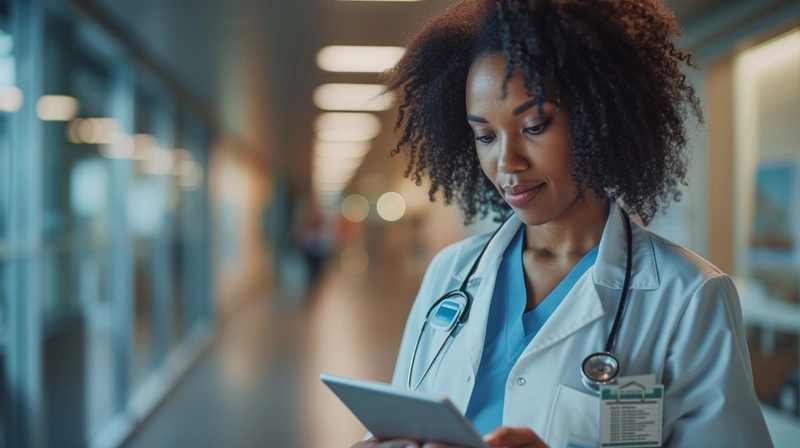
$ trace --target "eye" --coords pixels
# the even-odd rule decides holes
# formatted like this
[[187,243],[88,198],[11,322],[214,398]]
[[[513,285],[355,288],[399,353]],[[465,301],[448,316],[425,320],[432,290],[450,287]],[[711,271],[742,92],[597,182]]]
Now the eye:
[[474,140],[477,142],[483,143],[484,144],[488,144],[495,140],[495,135],[493,134],[488,134],[486,135],[478,135],[474,136]]
[[530,135],[539,135],[543,133],[553,120],[551,119],[541,124],[524,128],[523,132]]

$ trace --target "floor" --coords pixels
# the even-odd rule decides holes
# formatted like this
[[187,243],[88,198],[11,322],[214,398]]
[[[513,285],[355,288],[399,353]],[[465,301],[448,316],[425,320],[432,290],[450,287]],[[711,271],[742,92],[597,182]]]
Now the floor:
[[405,319],[421,279],[422,271],[389,269],[358,275],[348,274],[330,264],[319,285],[307,296],[303,305],[294,307],[280,306],[273,296],[252,301],[220,331],[220,337],[187,377],[125,445],[129,448],[180,447],[283,447],[302,448],[347,447],[363,437],[365,429],[317,378],[321,372],[385,381],[390,379]]

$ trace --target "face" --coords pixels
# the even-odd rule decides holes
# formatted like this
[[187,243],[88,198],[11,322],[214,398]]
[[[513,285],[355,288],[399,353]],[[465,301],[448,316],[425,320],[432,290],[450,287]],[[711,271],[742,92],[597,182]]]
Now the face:
[[476,149],[483,171],[523,222],[530,225],[540,225],[556,220],[577,203],[578,192],[574,180],[570,177],[572,152],[569,134],[569,123],[564,107],[559,108],[554,102],[544,102],[543,115],[539,114],[537,102],[526,94],[521,71],[517,71],[507,85],[507,96],[503,96],[503,83],[507,62],[502,54],[483,57],[472,64],[468,77],[466,97],[467,119],[474,132]]

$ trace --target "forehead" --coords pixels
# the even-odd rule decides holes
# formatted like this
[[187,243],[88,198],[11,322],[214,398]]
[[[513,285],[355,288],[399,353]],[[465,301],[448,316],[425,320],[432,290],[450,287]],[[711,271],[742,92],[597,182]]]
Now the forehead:
[[527,93],[524,85],[522,71],[518,69],[514,70],[511,77],[505,86],[506,92],[503,91],[506,72],[506,58],[501,54],[492,54],[478,59],[471,65],[467,79],[466,94],[467,107],[480,105],[476,103],[490,103],[499,105],[510,104],[517,105],[532,98]]

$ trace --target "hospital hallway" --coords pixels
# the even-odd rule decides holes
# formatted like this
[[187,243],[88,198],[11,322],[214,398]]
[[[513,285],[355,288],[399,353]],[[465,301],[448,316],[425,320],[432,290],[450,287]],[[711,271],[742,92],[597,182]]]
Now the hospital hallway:
[[278,297],[258,297],[244,305],[229,322],[222,327],[215,342],[187,376],[125,445],[130,448],[179,447],[286,447],[299,448],[346,447],[359,440],[364,435],[364,428],[318,379],[320,372],[384,381],[390,380],[404,322],[421,278],[421,272],[395,270],[398,265],[384,265],[364,276],[344,273],[336,264],[330,263],[316,290],[303,299],[307,302],[296,306],[280,305]]
[[[468,193],[478,172],[467,152],[441,168],[431,160],[428,134],[419,146],[395,152],[403,136],[396,121],[410,120],[402,89],[387,90],[393,67],[417,53],[411,38],[449,8],[468,12],[475,0],[0,0],[0,448],[348,447],[363,437],[366,429],[319,379],[320,373],[389,382],[407,316],[429,263],[447,246],[498,227],[489,209]],[[664,2],[674,14],[683,36],[680,47],[698,67],[685,73],[707,120],[684,122],[685,156],[690,163],[674,200],[648,224],[648,230],[701,256],[732,277],[739,294],[756,392],[776,447],[794,447],[800,439],[800,145],[800,0],[647,0]],[[467,226],[462,205],[479,213]]]

